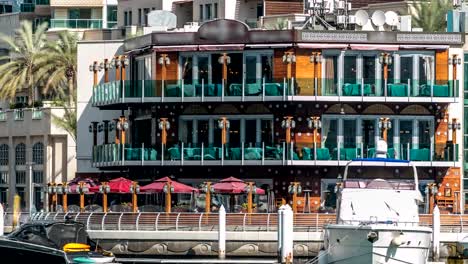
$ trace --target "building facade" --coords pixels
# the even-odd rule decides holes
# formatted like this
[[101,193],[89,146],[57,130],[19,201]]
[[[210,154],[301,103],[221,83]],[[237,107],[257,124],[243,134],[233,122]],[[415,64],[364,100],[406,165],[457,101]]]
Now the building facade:
[[[460,91],[463,80],[462,62],[464,38],[457,33],[375,32],[286,30],[252,30],[239,21],[221,19],[204,23],[197,32],[158,32],[127,40],[122,43],[105,41],[79,43],[78,132],[77,154],[79,173],[89,175],[112,171],[145,183],[160,177],[170,175],[185,183],[196,185],[205,181],[221,179],[230,176],[252,180],[267,189],[276,199],[287,198],[289,182],[299,181],[310,193],[315,212],[334,207],[334,187],[343,174],[344,165],[351,159],[374,157],[377,141],[382,137],[388,144],[388,157],[409,160],[417,165],[420,178],[420,188],[426,202],[421,211],[429,210],[429,201],[435,199],[444,212],[457,213],[464,211],[464,196],[461,166],[463,154],[460,149],[463,95]],[[95,73],[96,84],[93,89],[93,73],[86,69],[95,62],[109,60],[126,52],[126,67]],[[409,168],[399,167],[388,177],[406,179]],[[354,169],[351,175],[358,178],[365,174],[361,169]],[[430,183],[435,183],[437,188],[428,188]]]
[[13,203],[14,194],[18,194],[21,198],[21,206],[28,212],[30,195],[32,190],[34,207],[38,210],[47,208],[47,201],[44,191],[45,186],[50,182],[62,183],[74,178],[76,170],[75,150],[76,146],[74,138],[66,131],[57,127],[52,119],[62,117],[64,113],[63,108],[47,105],[42,108],[24,108],[0,111],[0,202],[11,210]]

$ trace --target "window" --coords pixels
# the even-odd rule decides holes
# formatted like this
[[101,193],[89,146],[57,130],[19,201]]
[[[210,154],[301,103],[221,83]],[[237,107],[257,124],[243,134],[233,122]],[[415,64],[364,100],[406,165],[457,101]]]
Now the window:
[[71,19],[91,19],[91,12],[92,12],[90,8],[74,8],[68,10],[68,18]]
[[211,11],[212,5],[210,4],[206,4],[205,7],[205,20],[211,20],[212,18],[212,9]]
[[20,185],[26,184],[26,171],[16,171],[16,184],[22,184]]
[[44,148],[43,143],[39,142],[33,145],[33,162],[36,164],[43,164]]
[[354,56],[345,56],[344,59],[344,83],[346,83],[355,84],[356,82],[357,72],[356,57]]
[[40,184],[44,183],[43,175],[43,171],[33,171],[33,183]]
[[214,3],[214,8],[213,12],[214,10],[213,18],[216,18],[214,19],[218,18],[218,3]]
[[147,26],[148,26],[148,14],[150,11],[150,9],[148,8],[144,8],[144,25]]
[[182,56],[181,59],[181,74],[183,81],[184,79],[184,84],[192,84],[193,76],[192,68],[193,66],[193,61],[192,56]]
[[1,166],[5,166],[9,164],[9,146],[5,144],[1,144],[3,145],[0,145],[0,164]]
[[203,11],[203,5],[200,5],[199,8],[199,20],[202,21],[204,20]]
[[408,83],[408,81],[412,79],[413,69],[413,57],[409,56],[405,56],[407,57],[401,57],[400,62],[400,78],[401,78],[400,82],[403,83]]
[[132,17],[133,19],[132,15],[132,11],[129,11],[128,20],[128,25],[132,25],[133,24]]
[[19,187],[17,188],[16,189],[16,193],[19,195],[21,203],[21,207],[24,208],[26,206],[25,197],[25,188],[23,187]]
[[117,6],[107,6],[107,17],[108,23],[110,23],[111,24],[107,26],[110,27],[111,27],[117,23]]
[[26,152],[26,148],[25,144],[21,143],[17,145],[15,149],[15,164],[18,165],[25,165],[26,161],[25,162]]
[[138,25],[141,25],[142,23],[142,10],[140,7],[138,10]]
[[0,188],[0,203],[2,204],[6,204],[7,202],[7,196],[8,188]]
[[126,10],[124,13],[124,25],[126,26],[130,25],[128,23],[128,13]]
[[0,184],[8,184],[8,180],[9,172],[7,171],[1,171],[0,174]]

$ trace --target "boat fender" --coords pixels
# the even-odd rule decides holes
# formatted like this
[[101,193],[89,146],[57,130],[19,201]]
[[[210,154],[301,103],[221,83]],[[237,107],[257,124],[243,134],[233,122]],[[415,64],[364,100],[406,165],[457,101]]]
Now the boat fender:
[[402,235],[397,235],[399,236],[394,237],[391,242],[392,245],[397,247],[400,246],[405,243],[404,238]]
[[378,237],[378,232],[374,231],[370,231],[367,235],[367,240],[372,243],[373,243],[378,240],[379,236]]

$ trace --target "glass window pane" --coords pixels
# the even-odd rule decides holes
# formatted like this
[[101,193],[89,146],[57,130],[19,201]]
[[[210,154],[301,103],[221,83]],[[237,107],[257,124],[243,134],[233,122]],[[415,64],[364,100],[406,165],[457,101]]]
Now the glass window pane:
[[208,82],[208,78],[209,62],[209,58],[207,57],[198,57],[198,83],[202,84],[202,79],[203,81],[203,83],[207,84]]
[[229,140],[228,140],[230,148],[231,147],[235,147],[240,146],[241,142],[240,141],[240,120],[230,120],[230,127],[228,132],[229,134]]
[[337,146],[338,125],[337,120],[333,120],[327,119],[325,118],[322,123],[322,131],[321,129],[322,137],[322,146],[324,146],[330,150],[330,151],[337,147]]
[[255,55],[253,56],[246,56],[245,59],[246,77],[245,75],[246,80],[246,83],[256,83],[257,79],[257,66],[256,64],[257,60],[257,56]]
[[338,56],[327,56],[324,61],[325,65],[325,88],[324,95],[336,95],[337,93],[338,70]]
[[401,57],[400,62],[400,73],[401,83],[407,83],[408,81],[408,80],[412,79],[413,67],[413,58],[411,57]]
[[375,57],[373,56],[364,56],[363,59],[363,73],[364,83],[367,84],[374,84],[376,76],[375,75],[375,66],[376,68],[375,61]]
[[192,56],[182,56],[181,59],[181,76],[184,81],[184,84],[192,84],[193,80],[193,73],[192,69],[193,65],[193,61]]
[[376,129],[375,125],[375,121],[374,119],[371,119],[367,120],[362,120],[362,130],[363,142],[364,148],[374,148],[375,146],[375,133],[376,133],[375,129]]
[[431,132],[430,125],[430,121],[421,121],[421,119],[418,123],[419,127],[419,148],[430,148],[430,130]]
[[256,120],[246,120],[245,123],[244,132],[245,130],[245,143],[250,144],[251,144],[254,146],[258,145],[255,143],[260,143],[261,145],[261,142],[256,142],[256,131],[257,133],[256,124]]
[[357,70],[356,63],[356,57],[354,56],[345,56],[344,59],[344,83],[356,83],[356,74]]
[[272,76],[273,78],[272,70],[272,66],[271,64],[272,60],[272,56],[270,55],[263,55],[261,56],[262,70],[262,76],[265,80],[265,82],[272,82]]
[[344,147],[347,148],[352,148],[356,147],[356,121],[354,120],[344,120],[343,123],[344,127],[343,132],[344,130]]
[[404,120],[400,121],[400,143],[403,144],[411,144],[412,142],[412,141],[413,121],[409,120]]
[[[208,120],[199,120],[198,123],[198,143],[201,145],[202,142],[204,145],[204,146],[208,146],[209,131]],[[221,142],[219,141],[215,141],[215,143]],[[214,133],[215,135],[220,133]]]
[[263,120],[261,121],[262,137],[262,141],[266,143],[264,144],[267,146],[272,145],[274,141],[273,127],[273,120]]

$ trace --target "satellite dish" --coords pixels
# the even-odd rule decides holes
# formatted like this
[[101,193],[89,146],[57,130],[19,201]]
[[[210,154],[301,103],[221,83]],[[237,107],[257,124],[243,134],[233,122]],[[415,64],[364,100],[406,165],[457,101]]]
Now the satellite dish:
[[148,25],[152,27],[164,27],[168,29],[171,29],[176,28],[177,24],[177,19],[176,15],[171,12],[163,10],[154,10],[150,12],[149,12],[147,16],[148,16]]
[[392,11],[389,11],[385,13],[385,23],[390,26],[397,26],[399,23],[399,18],[398,14]]
[[384,25],[385,23],[385,13],[382,11],[378,10],[373,13],[372,18],[371,18],[374,25],[380,27]]
[[356,24],[359,26],[363,26],[368,23],[369,17],[369,16],[367,12],[363,10],[358,10],[355,15],[356,19]]

